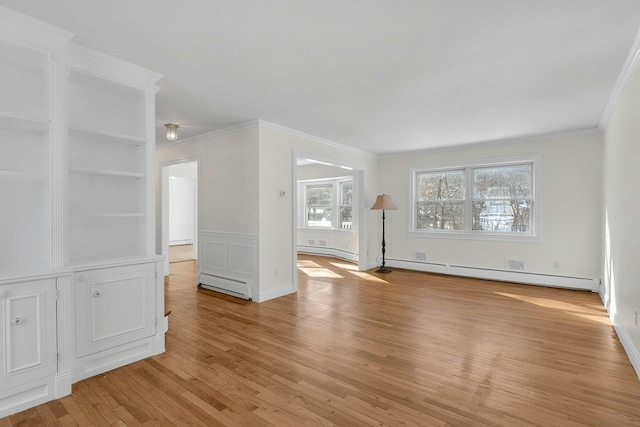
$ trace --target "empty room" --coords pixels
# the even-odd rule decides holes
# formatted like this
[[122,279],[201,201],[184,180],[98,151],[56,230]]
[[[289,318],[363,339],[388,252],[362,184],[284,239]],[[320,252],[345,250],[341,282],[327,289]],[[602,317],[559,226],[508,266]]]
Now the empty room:
[[0,330],[0,427],[24,425],[425,426],[640,426],[640,195],[638,191],[640,147],[640,3],[635,0],[491,0],[195,1],[0,0]]

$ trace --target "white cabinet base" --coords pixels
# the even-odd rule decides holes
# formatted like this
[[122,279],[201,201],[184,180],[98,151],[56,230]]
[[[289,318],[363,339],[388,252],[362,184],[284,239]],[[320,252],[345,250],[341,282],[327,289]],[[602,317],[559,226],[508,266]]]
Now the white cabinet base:
[[108,371],[164,352],[164,334],[147,338],[77,359],[72,364],[72,382],[76,382]]
[[0,392],[0,418],[32,407],[46,402],[55,399],[54,377],[47,377],[42,379],[23,384]]

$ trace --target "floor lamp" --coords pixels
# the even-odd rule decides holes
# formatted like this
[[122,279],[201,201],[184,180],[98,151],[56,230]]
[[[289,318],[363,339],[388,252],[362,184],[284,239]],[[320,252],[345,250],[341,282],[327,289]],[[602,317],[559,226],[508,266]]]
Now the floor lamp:
[[385,210],[396,210],[397,208],[392,199],[391,196],[384,194],[378,196],[374,204],[371,208],[371,210],[382,210],[382,263],[380,267],[375,272],[382,273],[390,273],[392,270],[386,267],[385,266]]

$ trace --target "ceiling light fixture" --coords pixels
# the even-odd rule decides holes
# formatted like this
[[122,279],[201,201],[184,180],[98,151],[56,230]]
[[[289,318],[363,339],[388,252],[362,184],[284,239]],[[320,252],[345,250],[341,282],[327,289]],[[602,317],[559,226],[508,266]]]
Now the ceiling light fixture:
[[166,131],[166,139],[170,141],[176,141],[178,137],[177,136],[177,130],[180,126],[176,124],[167,123],[166,125],[165,123]]

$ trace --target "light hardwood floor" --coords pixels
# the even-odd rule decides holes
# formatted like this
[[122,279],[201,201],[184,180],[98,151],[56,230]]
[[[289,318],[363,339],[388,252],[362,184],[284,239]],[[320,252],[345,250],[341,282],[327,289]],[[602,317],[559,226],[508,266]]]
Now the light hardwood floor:
[[181,262],[185,261],[189,261],[194,259],[193,254],[193,244],[186,244],[184,245],[177,245],[169,246],[169,263]]
[[388,275],[356,271],[353,265],[333,259],[307,256],[299,258],[299,293],[260,304],[247,302],[194,287],[195,262],[174,263],[167,285],[167,304],[172,310],[166,353],[74,384],[73,395],[0,420],[0,426],[35,425],[169,425],[300,426],[304,425],[513,426],[640,426],[640,384],[596,294],[591,293],[457,278],[396,270]]

